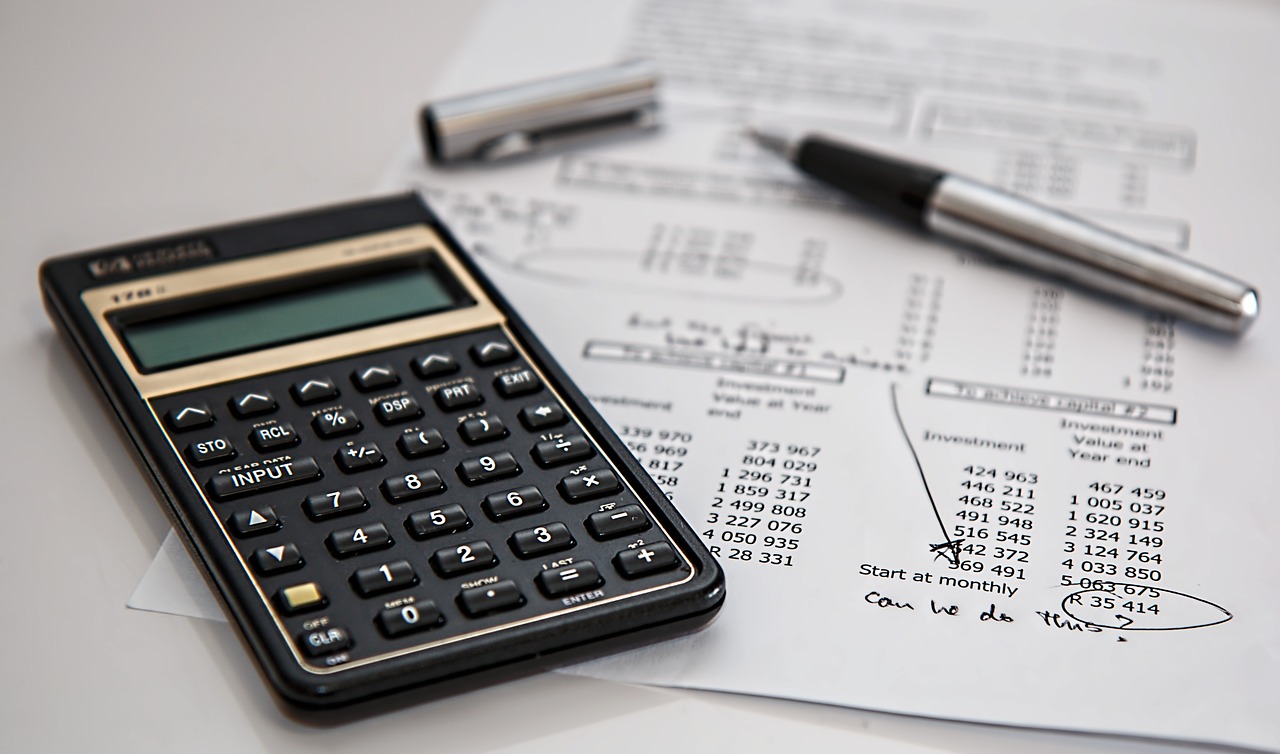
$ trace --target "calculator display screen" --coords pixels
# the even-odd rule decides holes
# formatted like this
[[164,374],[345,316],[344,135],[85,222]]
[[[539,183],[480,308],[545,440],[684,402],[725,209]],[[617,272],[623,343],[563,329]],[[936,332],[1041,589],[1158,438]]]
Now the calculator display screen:
[[454,293],[455,287],[441,272],[424,265],[397,268],[305,288],[270,291],[249,298],[129,323],[116,324],[142,372],[151,372],[288,343],[450,309],[471,303],[463,296]]

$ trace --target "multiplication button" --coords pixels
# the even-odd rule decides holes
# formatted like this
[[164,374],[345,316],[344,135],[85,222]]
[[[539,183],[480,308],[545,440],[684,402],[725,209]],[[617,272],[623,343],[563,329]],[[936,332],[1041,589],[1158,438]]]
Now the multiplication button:
[[558,488],[565,499],[571,502],[579,502],[611,494],[617,492],[621,489],[621,484],[611,469],[603,468],[585,470],[579,474],[566,476],[558,483]]

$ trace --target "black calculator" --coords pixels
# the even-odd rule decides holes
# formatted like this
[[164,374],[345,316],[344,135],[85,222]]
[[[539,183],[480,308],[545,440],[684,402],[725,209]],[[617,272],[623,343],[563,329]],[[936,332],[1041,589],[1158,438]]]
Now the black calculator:
[[406,195],[221,227],[50,260],[39,273],[47,307],[92,373],[160,492],[174,524],[271,682],[285,699],[303,706],[328,707],[410,687],[505,676],[690,630],[710,621],[724,601],[723,573],[700,540],[511,307],[419,198]]

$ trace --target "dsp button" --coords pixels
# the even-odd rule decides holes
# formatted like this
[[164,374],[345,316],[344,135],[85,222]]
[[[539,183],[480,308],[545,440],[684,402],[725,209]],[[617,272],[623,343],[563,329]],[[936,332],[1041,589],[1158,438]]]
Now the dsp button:
[[400,396],[393,398],[389,398],[379,401],[374,408],[374,412],[379,421],[386,426],[415,419],[423,415],[423,410],[416,400],[410,396]]
[[320,468],[314,459],[309,457],[303,457],[215,475],[207,482],[207,488],[216,500],[226,500],[267,490],[306,482],[322,476]]
[[297,640],[298,644],[309,657],[319,657],[345,650],[352,646],[352,640],[348,631],[344,628],[337,626],[330,626],[315,631],[307,632],[298,635]]
[[525,368],[517,371],[504,373],[495,377],[493,384],[501,396],[508,398],[534,393],[541,389],[542,384],[538,377],[529,369]]
[[294,446],[300,442],[300,437],[289,422],[273,422],[273,423],[255,427],[250,435],[251,442],[255,448],[261,452]]
[[166,423],[173,431],[187,431],[212,425],[215,421],[215,417],[208,405],[203,403],[195,403],[168,411],[165,416]]
[[586,525],[592,536],[599,540],[603,540],[646,530],[651,526],[649,519],[639,506],[633,504],[592,514],[586,521]]

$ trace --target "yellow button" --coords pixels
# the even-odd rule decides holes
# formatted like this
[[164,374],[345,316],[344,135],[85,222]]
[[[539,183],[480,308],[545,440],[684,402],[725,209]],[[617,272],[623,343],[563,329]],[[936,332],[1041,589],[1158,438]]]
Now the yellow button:
[[296,611],[319,605],[325,602],[325,598],[317,584],[314,581],[283,588],[279,594],[286,609],[290,611]]

